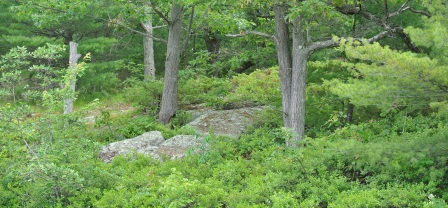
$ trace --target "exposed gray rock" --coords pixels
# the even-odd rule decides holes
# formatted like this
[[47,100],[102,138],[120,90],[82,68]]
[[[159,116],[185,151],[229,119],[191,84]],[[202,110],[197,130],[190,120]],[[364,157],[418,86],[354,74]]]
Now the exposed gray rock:
[[[187,154],[188,150],[192,149],[197,152],[205,148],[207,145],[202,144],[203,138],[191,135],[179,135],[171,138],[165,141],[161,133],[157,131],[152,131],[134,138],[112,143],[103,147],[99,154],[100,159],[104,162],[108,163],[111,162],[114,157],[120,154],[125,155],[134,152],[143,154],[154,158],[163,161],[164,158],[168,158],[172,159],[183,158]],[[254,114],[262,110],[264,107],[254,107],[250,108],[243,108],[239,109],[215,111],[213,110],[203,110],[199,111],[196,119],[188,124],[200,134],[207,135],[211,130],[215,134],[220,135],[233,136],[237,136],[243,133],[247,125],[253,122]]]
[[230,110],[208,111],[203,111],[203,114],[188,124],[190,126],[198,132],[198,133],[206,135],[211,131],[215,134],[220,135],[233,136],[237,136],[243,133],[248,124],[253,123],[254,113],[261,111],[264,107],[252,107],[250,108],[243,108]]
[[160,159],[156,152],[157,146],[165,141],[160,131],[150,131],[152,132],[147,132],[141,135],[134,138],[116,142],[107,145],[103,147],[99,153],[99,156],[102,161],[107,163],[111,162],[114,157],[120,154],[125,155],[132,152],[142,153],[143,154],[152,156],[157,159]]
[[198,138],[197,136],[189,135],[177,135],[167,140],[161,144],[160,144],[158,149],[157,151],[159,155],[164,155],[172,159],[184,158],[188,150],[192,149],[194,152],[198,152],[199,149],[202,148],[201,145],[202,138]]
[[99,156],[102,161],[108,163],[112,161],[115,156],[120,155],[126,155],[134,152],[143,154],[151,157],[155,159],[163,161],[165,157],[172,159],[184,158],[188,150],[194,148],[195,152],[201,148],[200,144],[201,139],[195,136],[189,135],[178,135],[165,141],[162,135],[159,131],[151,131],[134,138],[116,142],[110,144],[103,147],[99,153]]

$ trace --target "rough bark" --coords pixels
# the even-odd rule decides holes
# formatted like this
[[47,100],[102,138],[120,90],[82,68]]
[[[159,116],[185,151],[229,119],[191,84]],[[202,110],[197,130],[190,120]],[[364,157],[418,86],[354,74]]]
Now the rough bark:
[[290,41],[288,25],[285,19],[287,10],[288,9],[287,5],[275,5],[274,8],[276,27],[275,36],[276,48],[278,60],[280,78],[281,82],[282,100],[283,117],[284,127],[291,128],[290,111],[289,113],[290,108],[291,88],[292,60],[290,46]]
[[296,135],[293,135],[293,141],[289,141],[291,142],[286,145],[296,146],[298,141],[304,138],[305,132],[305,110],[306,90],[306,86],[307,64],[309,52],[306,46],[307,42],[305,27],[300,16],[294,19],[293,35],[292,60],[291,92],[290,115],[291,128]]
[[169,22],[169,33],[167,47],[167,51],[165,65],[165,69],[164,88],[162,96],[161,109],[159,113],[159,121],[164,124],[167,124],[175,114],[177,110],[178,106],[177,102],[178,80],[178,75],[180,60],[181,39],[182,17],[184,12],[182,7],[177,4],[173,4],[171,15],[171,19]]
[[144,30],[145,30],[145,34],[143,38],[144,56],[144,72],[145,80],[147,80],[154,79],[156,70],[155,67],[154,55],[153,38],[153,32],[152,19],[151,15],[149,20],[141,24]]
[[73,112],[74,92],[75,94],[76,79],[77,73],[75,72],[76,68],[76,66],[78,59],[82,56],[79,54],[77,54],[77,48],[78,44],[74,42],[69,42],[70,46],[69,65],[69,71],[70,69],[69,76],[68,86],[69,88],[67,94],[68,94],[66,99],[64,99],[64,114],[67,114]]

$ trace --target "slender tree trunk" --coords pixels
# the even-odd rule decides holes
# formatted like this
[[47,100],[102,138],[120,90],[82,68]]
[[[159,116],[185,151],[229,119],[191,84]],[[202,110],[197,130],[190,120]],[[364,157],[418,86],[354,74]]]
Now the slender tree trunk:
[[66,97],[67,96],[64,101],[64,114],[67,114],[73,112],[74,92],[75,94],[76,78],[77,74],[75,71],[76,66],[78,59],[82,56],[79,54],[77,54],[77,48],[78,44],[72,41],[72,42],[68,43],[70,44],[69,67],[69,71],[70,69],[69,75],[69,79],[68,83],[69,87]]
[[168,123],[174,115],[177,110],[178,106],[177,102],[178,80],[178,74],[180,61],[180,57],[181,41],[180,42],[182,23],[183,9],[179,4],[174,4],[171,13],[171,19],[169,27],[169,34],[167,46],[167,52],[165,66],[165,71],[164,88],[163,92],[162,97],[161,109],[159,113],[159,121],[164,124]]
[[144,72],[145,80],[154,79],[155,79],[155,71],[156,73],[154,57],[153,36],[152,16],[152,14],[147,14],[150,15],[150,19],[147,21],[141,24],[144,30],[145,30],[145,34],[143,38],[144,54]]
[[275,5],[274,8],[276,26],[275,37],[279,68],[280,79],[281,81],[282,100],[283,118],[284,126],[291,129],[291,114],[290,109],[291,97],[292,61],[290,45],[290,37],[289,33],[288,24],[285,19],[288,8],[284,3],[283,5]]
[[305,27],[303,24],[303,21],[299,16],[294,19],[293,37],[292,58],[292,72],[291,95],[290,114],[291,124],[291,128],[296,135],[292,136],[294,141],[286,145],[296,146],[298,141],[304,138],[305,132],[305,111],[306,89],[307,62],[309,53],[306,45],[307,41]]
[[346,121],[347,123],[351,123],[353,119],[354,105],[348,101],[347,110],[347,114]]
[[186,59],[187,49],[189,43],[192,35],[193,35],[194,32],[192,31],[193,27],[193,22],[195,14],[195,11],[194,6],[192,6],[190,15],[188,27],[187,32],[187,34],[181,46],[180,57],[181,61],[179,62],[184,63]]

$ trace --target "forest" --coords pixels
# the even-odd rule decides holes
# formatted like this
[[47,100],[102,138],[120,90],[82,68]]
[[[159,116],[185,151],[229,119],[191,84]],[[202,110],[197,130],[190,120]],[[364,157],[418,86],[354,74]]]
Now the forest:
[[[448,207],[448,0],[438,0],[141,0],[0,0],[0,207],[213,207],[225,208],[241,207]],[[108,163],[101,161],[98,153],[105,145],[139,136],[150,131],[159,131],[165,139],[178,135],[197,135],[204,145],[202,150],[189,149],[183,158],[158,160],[136,152],[118,156]],[[202,135],[188,125],[193,119],[192,109],[198,108],[217,111],[248,108],[261,107],[239,136],[216,135],[211,128],[208,134]]]

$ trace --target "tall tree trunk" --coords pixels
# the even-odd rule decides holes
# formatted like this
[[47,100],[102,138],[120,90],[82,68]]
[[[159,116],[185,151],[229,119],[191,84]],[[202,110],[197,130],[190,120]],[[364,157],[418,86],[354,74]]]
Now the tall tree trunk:
[[177,110],[178,106],[177,102],[178,80],[178,74],[180,61],[180,57],[181,41],[180,42],[182,24],[183,8],[178,4],[173,4],[171,14],[171,18],[169,28],[169,34],[167,46],[167,50],[165,66],[164,91],[163,89],[161,108],[159,115],[159,121],[164,124],[168,123],[174,115]]
[[284,127],[291,128],[291,117],[290,109],[291,97],[292,61],[290,45],[290,38],[289,33],[288,24],[285,19],[288,8],[289,7],[285,4],[281,5],[275,5],[274,8],[276,27],[275,35],[276,47],[279,69],[280,78],[281,82],[282,100],[283,117]]
[[294,141],[286,145],[296,146],[298,141],[304,138],[305,132],[305,110],[306,90],[306,86],[307,64],[309,52],[307,48],[306,41],[307,40],[306,35],[305,27],[303,24],[303,20],[299,17],[294,18],[293,37],[293,42],[292,53],[294,58],[292,60],[292,71],[291,96],[290,111],[291,129],[297,134],[293,136]]
[[70,44],[69,67],[69,79],[67,84],[69,85],[68,88],[67,94],[65,99],[64,100],[64,114],[67,114],[73,112],[73,105],[75,93],[76,79],[77,74],[76,71],[76,66],[78,59],[82,56],[79,54],[77,54],[77,48],[78,44],[72,41],[72,42],[68,43]]
[[145,30],[145,34],[143,38],[144,56],[144,72],[145,80],[154,79],[155,79],[155,71],[156,73],[154,57],[153,36],[152,16],[149,12],[149,20],[141,24],[144,30]]

